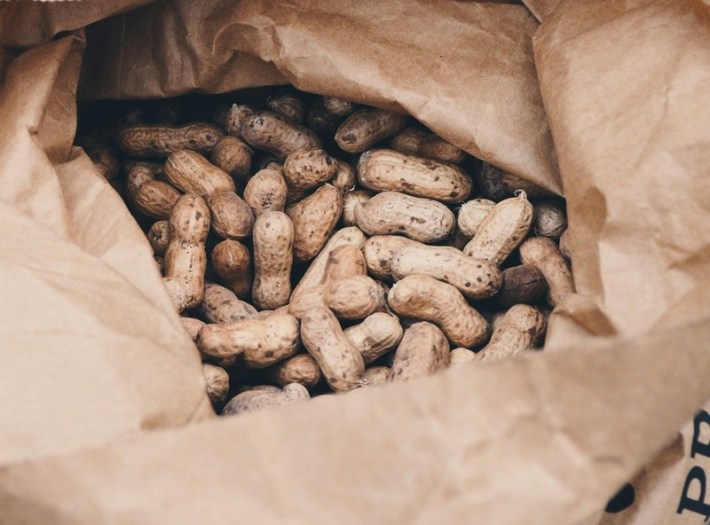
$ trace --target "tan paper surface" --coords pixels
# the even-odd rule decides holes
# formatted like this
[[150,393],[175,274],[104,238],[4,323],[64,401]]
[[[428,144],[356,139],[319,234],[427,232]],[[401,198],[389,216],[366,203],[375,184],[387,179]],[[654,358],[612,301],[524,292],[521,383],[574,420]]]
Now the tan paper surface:
[[98,25],[89,32],[89,46],[83,79],[87,96],[99,98],[122,98],[168,96],[196,90],[220,92],[288,81],[303,90],[406,111],[461,148],[508,171],[523,176],[558,194],[562,191],[551,140],[537,86],[530,39],[538,25],[525,6],[468,2],[399,1],[386,3],[340,1],[321,3],[299,0],[284,2],[243,1],[238,3],[177,1],[159,2]]
[[[648,514],[660,524],[671,512],[652,495],[662,483],[644,482],[643,467],[655,457],[654,473],[680,471],[679,445],[658,456],[710,395],[710,291],[710,252],[708,186],[710,110],[708,6],[700,1],[636,0],[599,6],[594,0],[562,1],[535,36],[535,62],[568,199],[574,266],[580,289],[554,316],[549,341],[554,350],[492,364],[466,366],[416,381],[321,398],[297,407],[130,435],[135,429],[175,426],[203,416],[196,353],[179,329],[160,289],[158,274],[125,269],[127,258],[148,268],[149,249],[114,195],[115,209],[91,221],[90,195],[101,195],[107,208],[112,197],[74,175],[87,159],[74,151],[71,169],[53,168],[45,153],[38,168],[0,172],[15,190],[0,205],[0,217],[10,233],[0,264],[10,286],[0,297],[24,297],[18,310],[3,305],[10,345],[0,356],[0,395],[18,402],[3,405],[1,440],[12,445],[2,462],[26,460],[0,467],[0,514],[8,524],[197,523],[389,523],[590,524],[598,522],[608,499],[636,474],[642,499],[664,508]],[[224,60],[205,65],[193,55],[207,39],[218,58],[224,49],[250,49],[302,87],[321,87],[331,74],[338,90],[361,83],[361,101],[399,105],[458,143],[480,146],[482,132],[494,143],[518,137],[520,152],[505,155],[506,162],[534,158],[533,151],[553,165],[548,149],[539,149],[541,112],[536,86],[530,86],[532,18],[519,6],[467,3],[363,3],[326,13],[293,1],[284,10],[245,1],[232,13],[179,3],[148,6],[166,15],[133,51],[132,66],[111,79],[115,86],[127,86],[143,72],[147,89],[162,89],[181,78],[169,67],[158,84],[139,67],[141,56],[167,57],[157,38],[162,23],[179,30],[165,45],[193,73],[175,93],[196,87],[211,91]],[[58,229],[32,196],[40,189],[67,206]],[[114,250],[99,225],[110,216],[122,221],[125,248]],[[50,63],[66,63],[71,54],[63,42],[50,44]],[[462,123],[461,115],[481,102],[486,101],[485,119]],[[437,67],[430,50],[445,48],[452,60]],[[476,88],[449,90],[455,75]],[[203,34],[185,30],[221,18]],[[9,138],[30,143],[21,127]],[[17,159],[37,157],[34,143]],[[38,366],[37,386],[24,379]],[[685,514],[688,523],[703,522],[701,517]],[[522,100],[498,97],[522,92]],[[27,446],[41,434],[40,446]],[[67,451],[50,458],[33,456]]]
[[4,67],[0,103],[3,125],[0,129],[0,298],[0,422],[0,463],[95,445],[142,429],[181,424],[210,415],[211,409],[203,391],[197,351],[180,326],[151,257],[151,249],[121,200],[81,150],[71,148],[76,118],[75,97],[83,40],[69,36],[26,52]]

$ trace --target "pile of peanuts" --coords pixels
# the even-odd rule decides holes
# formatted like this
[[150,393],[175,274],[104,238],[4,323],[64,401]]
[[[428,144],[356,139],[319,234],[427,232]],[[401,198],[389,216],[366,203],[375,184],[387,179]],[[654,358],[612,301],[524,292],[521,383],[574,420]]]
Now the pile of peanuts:
[[305,400],[313,396],[413,378],[466,362],[499,360],[542,347],[548,312],[574,290],[567,249],[564,202],[526,181],[472,157],[407,116],[328,97],[317,97],[291,91],[270,96],[259,105],[235,104],[218,111],[212,122],[144,122],[139,112],[125,116],[108,140],[79,140],[104,175],[121,194],[146,233],[173,304],[201,354],[208,396],[219,413],[228,415]]

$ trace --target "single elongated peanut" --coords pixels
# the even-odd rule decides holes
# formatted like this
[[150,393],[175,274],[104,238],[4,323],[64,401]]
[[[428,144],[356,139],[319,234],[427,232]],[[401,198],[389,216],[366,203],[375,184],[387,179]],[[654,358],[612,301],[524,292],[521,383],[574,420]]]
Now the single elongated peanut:
[[127,126],[120,130],[118,137],[118,144],[124,152],[133,157],[165,157],[176,151],[188,149],[204,153],[211,151],[218,141],[225,133],[215,125],[204,123],[194,123],[182,126],[135,124]]
[[489,336],[489,325],[480,313],[468,305],[462,294],[453,286],[425,275],[410,275],[395,284],[389,292],[388,300],[391,307],[394,311],[403,316],[432,322],[440,327],[452,344],[468,348],[472,347],[483,342]]
[[358,179],[363,186],[374,191],[397,191],[418,197],[423,197],[449,203],[460,202],[468,197],[473,187],[471,179],[465,172],[458,167],[433,160],[403,154],[394,150],[381,149],[364,152],[360,157],[357,167]]
[[338,128],[335,135],[335,140],[339,147],[348,153],[360,153],[365,151],[381,140],[391,137],[403,129],[407,121],[407,116],[374,108],[364,108],[356,111],[347,118]]
[[403,329],[397,317],[393,315],[383,312],[377,312],[368,316],[359,324],[349,327],[344,330],[345,335],[348,339],[361,353],[366,364],[372,363],[397,345],[401,339],[403,334]]
[[533,230],[537,235],[547,237],[554,239],[559,239],[567,227],[567,222],[564,208],[562,204],[557,201],[547,200],[542,200],[534,203]]
[[243,239],[252,235],[255,218],[251,208],[246,202],[233,191],[218,191],[208,196],[207,202],[212,214],[212,227],[215,233],[220,237],[224,239]]
[[501,322],[494,331],[488,344],[476,354],[475,361],[493,361],[511,357],[521,352],[532,349],[536,340],[543,334],[546,326],[545,316],[536,308],[526,305],[515,305],[506,312]]
[[283,168],[283,175],[291,192],[300,192],[317,186],[333,178],[338,169],[338,162],[324,150],[319,148],[307,148],[294,151],[287,156]]
[[161,220],[154,223],[150,228],[147,237],[155,255],[161,256],[165,254],[170,241],[169,228],[169,221],[165,220]]
[[183,195],[177,202],[172,211],[170,218],[170,242],[166,251],[164,269],[164,283],[174,305],[179,312],[198,305],[204,296],[204,279],[207,263],[205,248],[204,244],[209,231],[210,213],[205,201],[201,197],[194,195]]
[[233,364],[241,357],[242,362],[248,367],[254,369],[266,368],[295,354],[300,342],[298,321],[291,314],[273,314],[263,319],[249,319],[233,323],[221,324],[208,324],[203,327],[198,334],[197,345],[203,356],[207,359],[223,366],[229,366]]
[[546,281],[543,274],[536,266],[529,264],[524,264],[508,268],[502,272],[503,278],[503,284],[499,293],[496,297],[497,302],[503,306],[508,307],[521,303],[528,304],[534,304],[543,298],[548,289]]
[[464,364],[473,361],[476,357],[476,353],[468,349],[459,347],[452,350],[450,354],[450,366],[455,366]]
[[459,228],[462,233],[469,238],[474,237],[482,223],[495,206],[495,202],[487,199],[479,198],[467,202],[462,205],[458,213],[457,222]]
[[248,319],[254,319],[257,315],[257,310],[247,302],[239,300],[231,290],[213,283],[206,283],[205,288],[204,297],[199,309],[203,316],[211,323],[232,323]]
[[422,142],[432,134],[428,131],[417,127],[407,127],[391,139],[390,144],[391,149],[395,150],[407,155],[419,156]]
[[398,249],[391,260],[390,267],[392,276],[396,279],[401,279],[409,275],[418,274],[424,274],[454,286],[467,297],[473,299],[481,299],[490,297],[496,294],[502,285],[502,275],[500,270],[493,264],[487,261],[475,259],[466,255],[456,248],[439,246],[429,246],[419,243],[413,244]]
[[234,182],[228,173],[209,162],[204,156],[194,151],[186,150],[180,150],[171,154],[165,162],[164,169],[166,178],[179,189],[187,193],[191,193],[205,197],[219,191],[235,191]]
[[354,103],[341,99],[333,97],[324,96],[322,100],[323,106],[328,112],[339,117],[344,117],[350,115],[355,110]]
[[222,416],[231,416],[263,409],[274,408],[289,404],[301,402],[310,399],[307,389],[303,386],[296,383],[285,385],[283,391],[275,392],[271,390],[254,389],[243,392],[234,397],[226,404],[221,413]]
[[230,240],[226,240],[216,244],[211,253],[211,260],[212,266],[226,287],[239,297],[244,298],[250,294],[252,285],[251,266],[251,257],[248,248],[238,241]]
[[371,198],[373,194],[366,190],[356,190],[344,194],[343,201],[343,205],[342,224],[346,226],[351,226],[355,225],[355,207],[359,204],[365,203]]
[[200,329],[207,324],[198,319],[189,317],[180,317],[180,320],[183,327],[193,340],[196,340]]
[[467,156],[466,152],[448,142],[436,135],[430,135],[421,142],[419,149],[419,156],[435,160],[443,163],[460,164],[466,160]]
[[493,208],[480,225],[476,234],[463,250],[465,254],[478,259],[487,260],[496,265],[500,265],[521,243],[525,238],[531,226],[533,209],[524,192],[520,192],[518,196],[501,201]]
[[308,311],[319,306],[326,306],[331,309],[336,316],[341,319],[362,319],[376,311],[383,309],[385,304],[384,290],[377,282],[365,275],[358,275],[337,280],[330,283],[308,288],[302,292],[290,302],[289,312],[300,320]]
[[323,184],[316,192],[297,203],[290,206],[286,209],[286,214],[292,219],[294,230],[294,257],[300,261],[306,261],[312,259],[322,250],[342,215],[343,199],[339,191],[329,184]]
[[298,383],[309,389],[314,387],[320,382],[322,375],[318,364],[310,354],[298,354],[287,359],[275,365],[268,370],[268,375],[271,380],[281,387],[291,383]]
[[402,234],[414,240],[426,243],[435,243],[446,239],[453,231],[455,224],[455,218],[452,212],[443,204],[434,200],[415,197],[395,192],[383,192],[372,197],[369,201],[355,207],[355,220],[359,228],[370,235]]
[[367,269],[362,251],[359,247],[350,245],[342,245],[329,252],[323,279],[323,284],[331,283],[341,279],[358,275],[366,275]]
[[556,244],[550,239],[543,237],[530,237],[520,247],[520,255],[522,263],[536,266],[542,273],[548,286],[548,292],[547,299],[551,306],[555,307],[569,294],[574,293],[575,289],[571,273]]
[[155,180],[153,172],[148,166],[137,164],[129,170],[126,181],[126,188],[131,199],[139,211],[150,217],[161,219],[168,218],[175,204],[180,197],[180,193],[171,185],[162,181]]
[[213,164],[229,174],[232,177],[236,179],[245,177],[250,172],[251,166],[251,160],[253,152],[246,144],[236,137],[230,136],[224,136],[216,144],[211,153],[210,159]]
[[301,339],[308,352],[317,362],[326,381],[334,391],[339,392],[351,390],[363,385],[365,367],[362,356],[345,336],[335,315],[327,307],[318,307],[308,310],[301,320]]
[[266,106],[271,110],[287,117],[300,125],[305,120],[306,114],[305,106],[302,100],[296,96],[287,94],[272,98],[267,101]]
[[441,369],[448,367],[450,360],[450,351],[449,344],[443,332],[436,326],[428,322],[420,322],[414,324],[406,330],[396,351],[391,369],[388,376],[389,381],[400,381],[432,374]]
[[227,116],[227,130],[229,134],[239,137],[252,147],[269,152],[280,158],[284,158],[294,151],[304,148],[321,148],[321,141],[313,131],[300,125],[291,119],[280,114],[267,111],[258,111],[234,105]]
[[256,220],[253,233],[255,278],[252,290],[252,299],[259,308],[266,309],[273,309],[284,305],[288,303],[291,292],[290,274],[293,260],[292,256],[294,229],[291,220],[286,214],[276,211],[268,211],[261,214]]
[[333,186],[337,188],[341,193],[345,195],[354,190],[357,180],[355,171],[351,165],[344,161],[338,161],[338,167],[336,173],[333,178],[332,181]]
[[311,263],[308,269],[295,288],[292,295],[292,301],[304,290],[322,283],[324,278],[325,271],[329,257],[332,251],[340,246],[348,245],[360,248],[365,244],[365,236],[359,228],[355,227],[348,227],[339,230],[334,233],[321,251]]
[[391,262],[396,252],[400,249],[406,246],[415,245],[416,241],[403,237],[395,235],[376,235],[366,240],[363,246],[363,251],[368,271],[373,276],[378,279],[392,280],[391,266]]
[[222,368],[211,364],[205,363],[202,365],[206,386],[206,392],[212,404],[217,405],[224,401],[229,391],[229,377],[226,371]]
[[281,170],[277,170],[273,168],[267,168],[261,170],[248,180],[244,193],[244,199],[250,206],[255,216],[257,216],[266,211],[276,211],[283,212],[285,208],[288,189],[287,185]]
[[386,366],[376,366],[365,369],[364,381],[367,386],[374,386],[386,384],[389,376],[390,368]]

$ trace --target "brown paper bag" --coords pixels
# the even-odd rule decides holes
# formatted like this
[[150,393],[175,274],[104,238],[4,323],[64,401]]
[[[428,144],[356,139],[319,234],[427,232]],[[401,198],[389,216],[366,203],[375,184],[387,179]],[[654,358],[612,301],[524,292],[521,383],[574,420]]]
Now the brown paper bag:
[[[0,513],[8,523],[231,523],[237,521],[343,523],[597,523],[609,498],[678,435],[677,431],[710,396],[710,357],[703,346],[710,336],[706,240],[691,233],[710,221],[705,196],[707,108],[707,9],[702,3],[634,0],[600,10],[596,1],[563,2],[535,35],[535,60],[543,99],[559,154],[562,178],[569,205],[575,271],[581,291],[554,314],[549,339],[553,351],[489,365],[465,367],[420,380],[318,399],[298,407],[146,433],[93,449],[27,460],[0,468]],[[505,168],[542,156],[551,164],[549,149],[539,149],[540,131],[530,81],[533,23],[520,6],[416,3],[334,5],[325,13],[307,2],[291,2],[280,8],[245,1],[237,9],[157,3],[150,27],[160,32],[161,23],[178,30],[165,48],[143,44],[166,67],[155,89],[189,90],[239,84],[214,72],[236,71],[220,58],[210,62],[195,50],[251,52],[274,64],[283,78],[330,93],[325,72],[365,102],[405,108],[436,130],[476,153],[481,141],[518,137],[520,150],[495,150]],[[180,344],[169,357],[192,365],[159,378],[154,394],[191,397],[174,379],[198,372],[194,350]],[[138,44],[129,62],[106,86],[135,86],[142,73],[151,86]],[[483,114],[497,117],[486,128],[466,125],[450,113],[452,106],[475,115],[480,96],[490,102]],[[150,318],[154,332],[179,339],[175,316],[158,308],[164,318]],[[129,395],[120,381],[103,386],[117,403],[169,401]],[[165,88],[177,79],[170,58],[182,57],[195,73],[179,88]],[[171,414],[152,426],[168,426],[188,421],[190,415],[154,405],[152,414]],[[432,60],[438,45],[448,50],[458,76]],[[96,444],[130,433],[131,425],[117,426],[92,440]],[[108,347],[90,363],[115,362],[121,346]],[[149,274],[133,295],[160,293]],[[79,399],[103,380],[82,383],[68,398]],[[677,444],[657,464],[678,464]],[[473,68],[492,93],[473,83],[466,67]],[[93,445],[78,434],[66,450]],[[703,520],[689,509],[677,516],[691,523]],[[658,523],[673,513],[665,506],[651,517]],[[102,343],[111,346],[119,331],[104,331]],[[546,178],[525,168],[516,172],[539,182]],[[113,301],[122,314],[131,312],[132,302]],[[166,360],[165,340],[151,352]],[[403,18],[417,28],[413,36],[402,30]],[[150,412],[142,403],[130,404],[136,415]],[[207,36],[186,29],[209,23]],[[609,56],[630,57],[616,69]],[[659,484],[636,479],[639,491]],[[367,36],[349,44],[353,28]],[[148,331],[143,315],[132,320]],[[61,320],[68,324],[76,307]],[[48,452],[23,451],[26,457]]]

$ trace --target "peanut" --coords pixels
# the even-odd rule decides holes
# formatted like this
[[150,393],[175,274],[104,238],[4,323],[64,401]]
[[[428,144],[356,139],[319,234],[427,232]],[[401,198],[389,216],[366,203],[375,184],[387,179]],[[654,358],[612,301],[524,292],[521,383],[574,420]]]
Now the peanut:
[[343,201],[343,206],[342,223],[346,226],[351,226],[355,225],[355,215],[354,213],[356,205],[367,202],[371,198],[373,194],[366,190],[356,190],[344,194]]
[[180,317],[180,320],[183,327],[193,340],[196,340],[200,329],[207,324],[202,321],[198,319],[189,317]]
[[326,306],[331,309],[336,316],[341,319],[362,319],[376,311],[384,309],[385,303],[384,290],[377,282],[365,275],[356,275],[330,283],[308,288],[299,294],[296,298],[291,300],[289,312],[300,320],[311,309],[320,306]]
[[323,184],[316,192],[297,203],[290,206],[286,209],[286,213],[291,219],[293,223],[294,233],[293,245],[295,258],[300,261],[307,261],[314,258],[323,248],[338,222],[342,214],[343,199],[339,191],[329,184]]
[[236,137],[230,136],[224,136],[216,144],[211,153],[210,159],[213,164],[229,174],[232,178],[237,179],[242,178],[249,174],[251,167],[251,160],[253,152],[246,144]]
[[363,251],[368,271],[371,275],[378,279],[392,279],[391,268],[391,261],[397,251],[406,246],[415,245],[416,241],[404,237],[393,235],[378,235],[369,238],[363,245]]
[[479,172],[474,173],[474,179],[476,186],[484,198],[496,201],[502,200],[508,192],[502,181],[503,171],[500,169],[486,162],[482,162]]
[[244,192],[244,199],[250,206],[255,216],[257,216],[266,211],[276,211],[283,212],[285,208],[288,189],[286,182],[281,171],[273,168],[266,168],[261,170],[249,179]]
[[335,315],[327,307],[315,307],[306,312],[301,321],[301,339],[308,352],[317,362],[326,381],[334,391],[339,392],[351,390],[363,385],[364,373],[365,368],[362,356],[345,336]]
[[307,116],[307,121],[308,125],[311,129],[324,136],[331,136],[334,134],[342,120],[343,119],[327,111],[324,106],[322,99],[318,99],[311,108]]
[[451,247],[430,246],[413,243],[396,251],[390,262],[391,275],[397,280],[412,274],[424,274],[454,286],[467,297],[473,299],[481,299],[490,297],[496,294],[502,285],[502,275],[500,270],[493,264],[487,261],[474,259],[466,255],[461,251]]
[[569,246],[569,239],[568,229],[566,229],[562,234],[559,239],[559,249],[561,254],[567,261],[571,261],[571,254]]
[[376,195],[366,202],[356,206],[355,211],[356,224],[367,234],[372,235],[402,234],[414,240],[426,243],[435,243],[446,239],[453,231],[455,224],[455,218],[452,212],[443,204],[434,200],[415,197],[395,192],[384,192]]
[[232,323],[248,319],[254,319],[257,315],[257,311],[253,306],[246,302],[239,300],[235,294],[227,288],[208,282],[205,286],[204,297],[199,309],[203,316],[211,323]]
[[336,173],[332,180],[332,183],[341,193],[345,195],[354,190],[357,180],[354,169],[349,163],[342,161],[338,161],[338,165]]
[[204,278],[207,262],[204,244],[209,230],[210,218],[210,212],[205,202],[201,197],[193,195],[183,195],[174,206],[170,218],[170,241],[165,255],[164,282],[172,301],[178,312],[196,306],[201,302],[204,295]]
[[407,155],[419,156],[421,144],[427,137],[431,135],[429,131],[419,128],[410,126],[405,128],[399,133],[391,139],[390,144],[391,149],[395,150]]
[[359,109],[349,116],[338,128],[335,135],[335,140],[339,147],[348,153],[360,153],[365,151],[381,140],[393,136],[403,129],[407,121],[407,116],[374,108]]
[[470,177],[458,167],[433,160],[406,155],[393,150],[378,149],[365,152],[360,157],[357,167],[358,179],[363,186],[374,191],[397,191],[417,197],[424,197],[448,203],[461,202],[468,197],[472,189],[472,182]]
[[272,98],[267,101],[266,106],[271,110],[287,117],[300,125],[305,120],[306,114],[305,106],[302,100],[293,95],[284,95]]
[[364,382],[369,386],[373,386],[382,385],[387,383],[390,370],[390,368],[386,366],[376,366],[365,369]]
[[207,324],[198,333],[197,346],[205,358],[218,364],[225,366],[233,365],[240,357],[243,364],[252,369],[266,368],[295,354],[300,344],[298,320],[290,314],[279,314],[275,313],[264,319],[249,319],[233,323],[221,324]]
[[478,198],[467,202],[462,205],[458,213],[457,222],[459,228],[463,234],[469,238],[474,237],[481,224],[495,206],[495,202],[487,199]]
[[313,131],[298,124],[289,118],[279,114],[268,111],[257,111],[234,105],[227,116],[227,130],[229,134],[239,137],[252,147],[269,152],[280,158],[284,158],[294,151],[304,148],[316,148],[321,147],[321,141]]
[[419,147],[419,156],[435,160],[443,163],[460,164],[466,160],[467,156],[466,152],[460,149],[436,135],[430,135],[423,140]]
[[248,248],[239,242],[232,240],[226,240],[216,244],[211,253],[211,258],[212,266],[217,274],[223,282],[225,286],[239,297],[244,298],[250,294],[252,285],[251,268],[251,258]]
[[171,154],[167,159],[164,166],[165,177],[175,186],[186,193],[190,193],[205,197],[219,191],[235,191],[234,181],[225,171],[212,164],[203,156],[195,151],[185,150],[180,150]]
[[496,265],[500,265],[521,243],[529,231],[532,221],[533,209],[524,192],[520,192],[517,197],[506,199],[496,204],[480,225],[476,234],[463,250],[465,254],[478,259],[487,260]]
[[240,197],[234,191],[219,191],[212,194],[206,199],[212,213],[212,227],[215,233],[220,237],[224,239],[243,239],[252,235],[255,218],[250,206]]
[[164,255],[167,249],[170,240],[169,229],[169,221],[165,220],[161,220],[154,223],[150,228],[147,237],[155,255],[160,256]]
[[348,245],[355,246],[359,248],[363,246],[365,242],[365,237],[361,230],[356,227],[348,227],[335,232],[317,256],[311,263],[308,269],[295,288],[292,295],[292,301],[296,299],[298,295],[308,288],[319,285],[323,282],[326,267],[331,252],[340,246]]
[[544,315],[536,308],[526,305],[515,305],[506,312],[502,321],[493,332],[490,342],[480,351],[475,355],[475,361],[494,361],[513,356],[521,352],[532,349],[536,340],[544,333],[546,324]]
[[548,200],[534,202],[533,226],[533,230],[537,235],[547,237],[554,239],[559,239],[567,227],[567,223],[564,208],[559,202]]
[[194,123],[182,126],[137,124],[129,125],[120,130],[118,137],[118,144],[124,152],[133,157],[166,157],[175,151],[188,149],[203,153],[211,151],[218,141],[225,133],[215,125],[204,123]]
[[450,351],[449,344],[444,334],[438,327],[428,322],[420,322],[414,324],[405,331],[401,341],[395,353],[394,360],[388,376],[388,381],[401,381],[432,374],[441,369],[448,367],[450,360]]
[[204,378],[206,383],[206,392],[212,404],[217,405],[224,401],[229,391],[229,377],[227,373],[223,368],[207,363],[202,364]]
[[292,254],[294,235],[294,229],[291,220],[286,214],[276,211],[266,211],[257,218],[253,232],[255,276],[252,291],[252,299],[257,306],[263,309],[273,309],[284,305],[288,303],[291,292],[290,274],[292,265]]
[[317,362],[308,354],[298,354],[287,359],[275,365],[268,370],[268,374],[272,381],[281,387],[291,383],[298,383],[309,389],[313,388],[320,382],[322,375]]
[[354,104],[348,101],[332,97],[324,96],[322,99],[323,107],[330,113],[339,117],[346,117],[355,111]]
[[432,322],[440,327],[452,344],[468,348],[472,347],[483,342],[489,336],[489,326],[486,320],[476,310],[469,306],[461,293],[453,286],[425,275],[410,275],[395,284],[390,291],[388,296],[389,304],[394,311],[403,316]]
[[533,304],[539,301],[549,289],[542,273],[536,266],[529,264],[523,264],[515,267],[508,268],[502,272],[503,280],[503,284],[499,293],[496,297],[497,302],[505,307],[510,307],[516,304],[522,303],[527,304]]
[[[294,151],[287,156],[283,168],[283,175],[287,183],[289,190],[289,195],[302,195],[304,191],[315,187],[333,178],[338,169],[338,162],[329,155],[325,150],[318,148],[309,148]],[[299,200],[290,196],[289,200]]]
[[172,209],[177,201],[180,197],[180,193],[172,186],[166,182],[155,180],[152,172],[149,167],[142,165],[136,165],[128,172],[126,188],[131,198],[137,209],[149,217],[164,219],[170,216]]
[[323,284],[337,281],[341,279],[358,275],[366,275],[367,271],[364,255],[359,247],[350,245],[343,245],[334,249],[329,253],[323,277]]
[[543,237],[530,237],[520,247],[520,255],[522,263],[536,266],[542,273],[548,286],[547,300],[552,307],[557,306],[568,295],[575,292],[573,280],[569,269],[556,244],[550,239]]
[[110,181],[116,178],[120,171],[120,162],[113,148],[107,147],[101,147],[88,152],[89,156],[103,178]]
[[376,312],[365,318],[360,324],[352,326],[344,330],[344,334],[348,339],[361,353],[366,364],[372,363],[397,345],[401,339],[403,334],[403,329],[397,317],[393,315],[383,312]]
[[452,350],[450,354],[450,366],[455,366],[463,364],[475,360],[476,356],[476,353],[468,349],[459,347]]
[[275,392],[268,390],[249,390],[234,397],[226,404],[221,413],[222,416],[231,416],[262,409],[274,408],[289,404],[301,402],[310,399],[308,392],[305,387],[295,382],[284,387],[283,391]]

